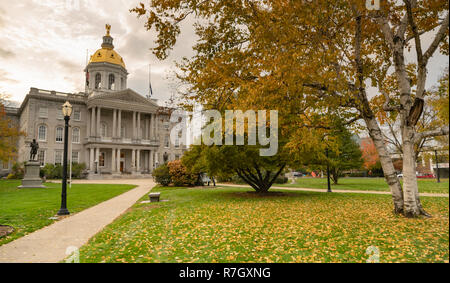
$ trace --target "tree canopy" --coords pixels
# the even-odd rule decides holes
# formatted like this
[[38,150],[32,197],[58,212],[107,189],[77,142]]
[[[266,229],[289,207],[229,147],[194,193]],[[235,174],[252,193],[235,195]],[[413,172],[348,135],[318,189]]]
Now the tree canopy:
[[[154,54],[160,59],[165,59],[174,45],[181,30],[180,23],[188,17],[195,20],[195,29],[198,39],[194,47],[195,55],[178,63],[178,78],[190,87],[183,95],[187,102],[202,103],[206,108],[225,109],[272,109],[279,110],[281,132],[290,138],[286,145],[292,152],[293,157],[309,148],[316,149],[323,148],[322,138],[325,132],[330,130],[334,117],[338,117],[348,124],[362,120],[377,150],[386,180],[392,192],[395,212],[411,217],[427,214],[420,203],[415,173],[416,165],[414,146],[421,138],[448,134],[448,127],[432,131],[417,132],[417,124],[423,112],[426,92],[427,68],[430,59],[436,51],[448,56],[448,1],[432,0],[381,1],[380,10],[366,10],[365,1],[353,0],[297,1],[282,0],[239,1],[154,0],[149,5],[141,4],[133,10],[137,15],[147,17],[146,28],[156,30],[158,34]],[[382,101],[382,109],[386,112],[397,113],[402,139],[404,182],[403,187],[398,179],[376,115],[381,110],[371,103],[368,93],[369,86],[378,90],[375,97]],[[413,50],[416,55],[416,62],[405,61],[406,50]],[[428,33],[434,34],[429,44],[424,44],[424,35]]]

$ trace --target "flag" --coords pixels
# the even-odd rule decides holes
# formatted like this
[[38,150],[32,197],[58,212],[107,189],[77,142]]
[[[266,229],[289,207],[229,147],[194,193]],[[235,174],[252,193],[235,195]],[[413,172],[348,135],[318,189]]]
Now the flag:
[[151,64],[149,64],[149,93],[150,91],[149,96],[151,97],[153,96],[153,92],[151,82]]

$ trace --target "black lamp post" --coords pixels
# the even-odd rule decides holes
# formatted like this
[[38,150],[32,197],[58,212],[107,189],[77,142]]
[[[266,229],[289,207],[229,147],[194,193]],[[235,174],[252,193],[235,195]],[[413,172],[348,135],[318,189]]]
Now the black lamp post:
[[327,146],[326,150],[327,164],[327,192],[332,192],[331,188],[330,179],[330,175],[329,160],[328,161],[329,154],[329,150]]
[[68,148],[68,135],[69,123],[70,117],[72,113],[72,105],[67,101],[63,106],[62,111],[64,118],[65,122],[64,135],[64,148],[63,161],[62,186],[61,203],[61,207],[57,214],[58,215],[69,215],[70,213],[67,208],[67,170]]
[[433,151],[435,152],[435,156],[436,170],[437,183],[440,183],[439,165],[438,160],[437,150]]

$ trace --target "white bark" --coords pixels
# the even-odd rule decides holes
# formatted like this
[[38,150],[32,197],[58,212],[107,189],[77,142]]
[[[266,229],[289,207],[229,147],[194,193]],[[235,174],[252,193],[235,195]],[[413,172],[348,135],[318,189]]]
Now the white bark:
[[367,117],[364,118],[371,137],[377,150],[380,160],[381,165],[387,182],[391,191],[394,204],[394,212],[398,214],[403,213],[404,209],[404,204],[403,197],[402,188],[394,168],[392,160],[388,151],[386,147],[382,133],[380,129],[377,121],[375,117]]
[[[421,115],[421,108],[412,109],[416,111],[410,112],[413,107],[411,89],[411,84],[406,69],[404,54],[405,43],[404,36],[406,29],[406,22],[411,27],[414,37],[418,62],[416,99],[423,99],[425,89],[426,75],[427,71],[426,67],[429,59],[435,51],[440,43],[445,37],[448,30],[449,16],[447,15],[428,50],[423,55],[421,46],[420,35],[416,26],[412,9],[416,5],[416,1],[412,0],[404,0],[407,7],[407,12],[400,24],[395,35],[390,26],[387,17],[378,13],[377,21],[391,50],[400,94],[400,103],[401,107],[399,113],[400,125],[402,137],[403,167],[404,182],[403,187],[403,212],[406,217],[416,217],[420,215],[430,216],[423,209],[420,202],[416,174],[416,157],[414,149],[415,142],[426,135],[431,135],[436,133],[417,134],[415,128],[415,122],[413,118]],[[411,114],[415,114],[409,120]],[[439,133],[444,133],[444,130]],[[385,165],[382,169],[385,170]]]
[[419,207],[417,202],[418,196],[418,187],[416,175],[416,163],[414,149],[414,143],[412,139],[414,134],[414,129],[411,127],[404,127],[402,130],[403,152],[403,185],[404,207],[404,212],[405,216],[410,217],[415,217],[420,215]]

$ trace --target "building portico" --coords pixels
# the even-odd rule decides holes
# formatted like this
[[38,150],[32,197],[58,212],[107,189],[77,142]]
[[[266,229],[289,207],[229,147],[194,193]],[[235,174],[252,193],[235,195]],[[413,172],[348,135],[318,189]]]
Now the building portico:
[[155,167],[158,160],[157,153],[161,145],[159,132],[160,125],[157,118],[158,106],[152,101],[144,98],[131,90],[106,93],[95,93],[88,99],[88,112],[90,118],[88,122],[85,144],[89,162],[89,175],[108,174],[115,176],[126,174],[138,175],[151,173]]

